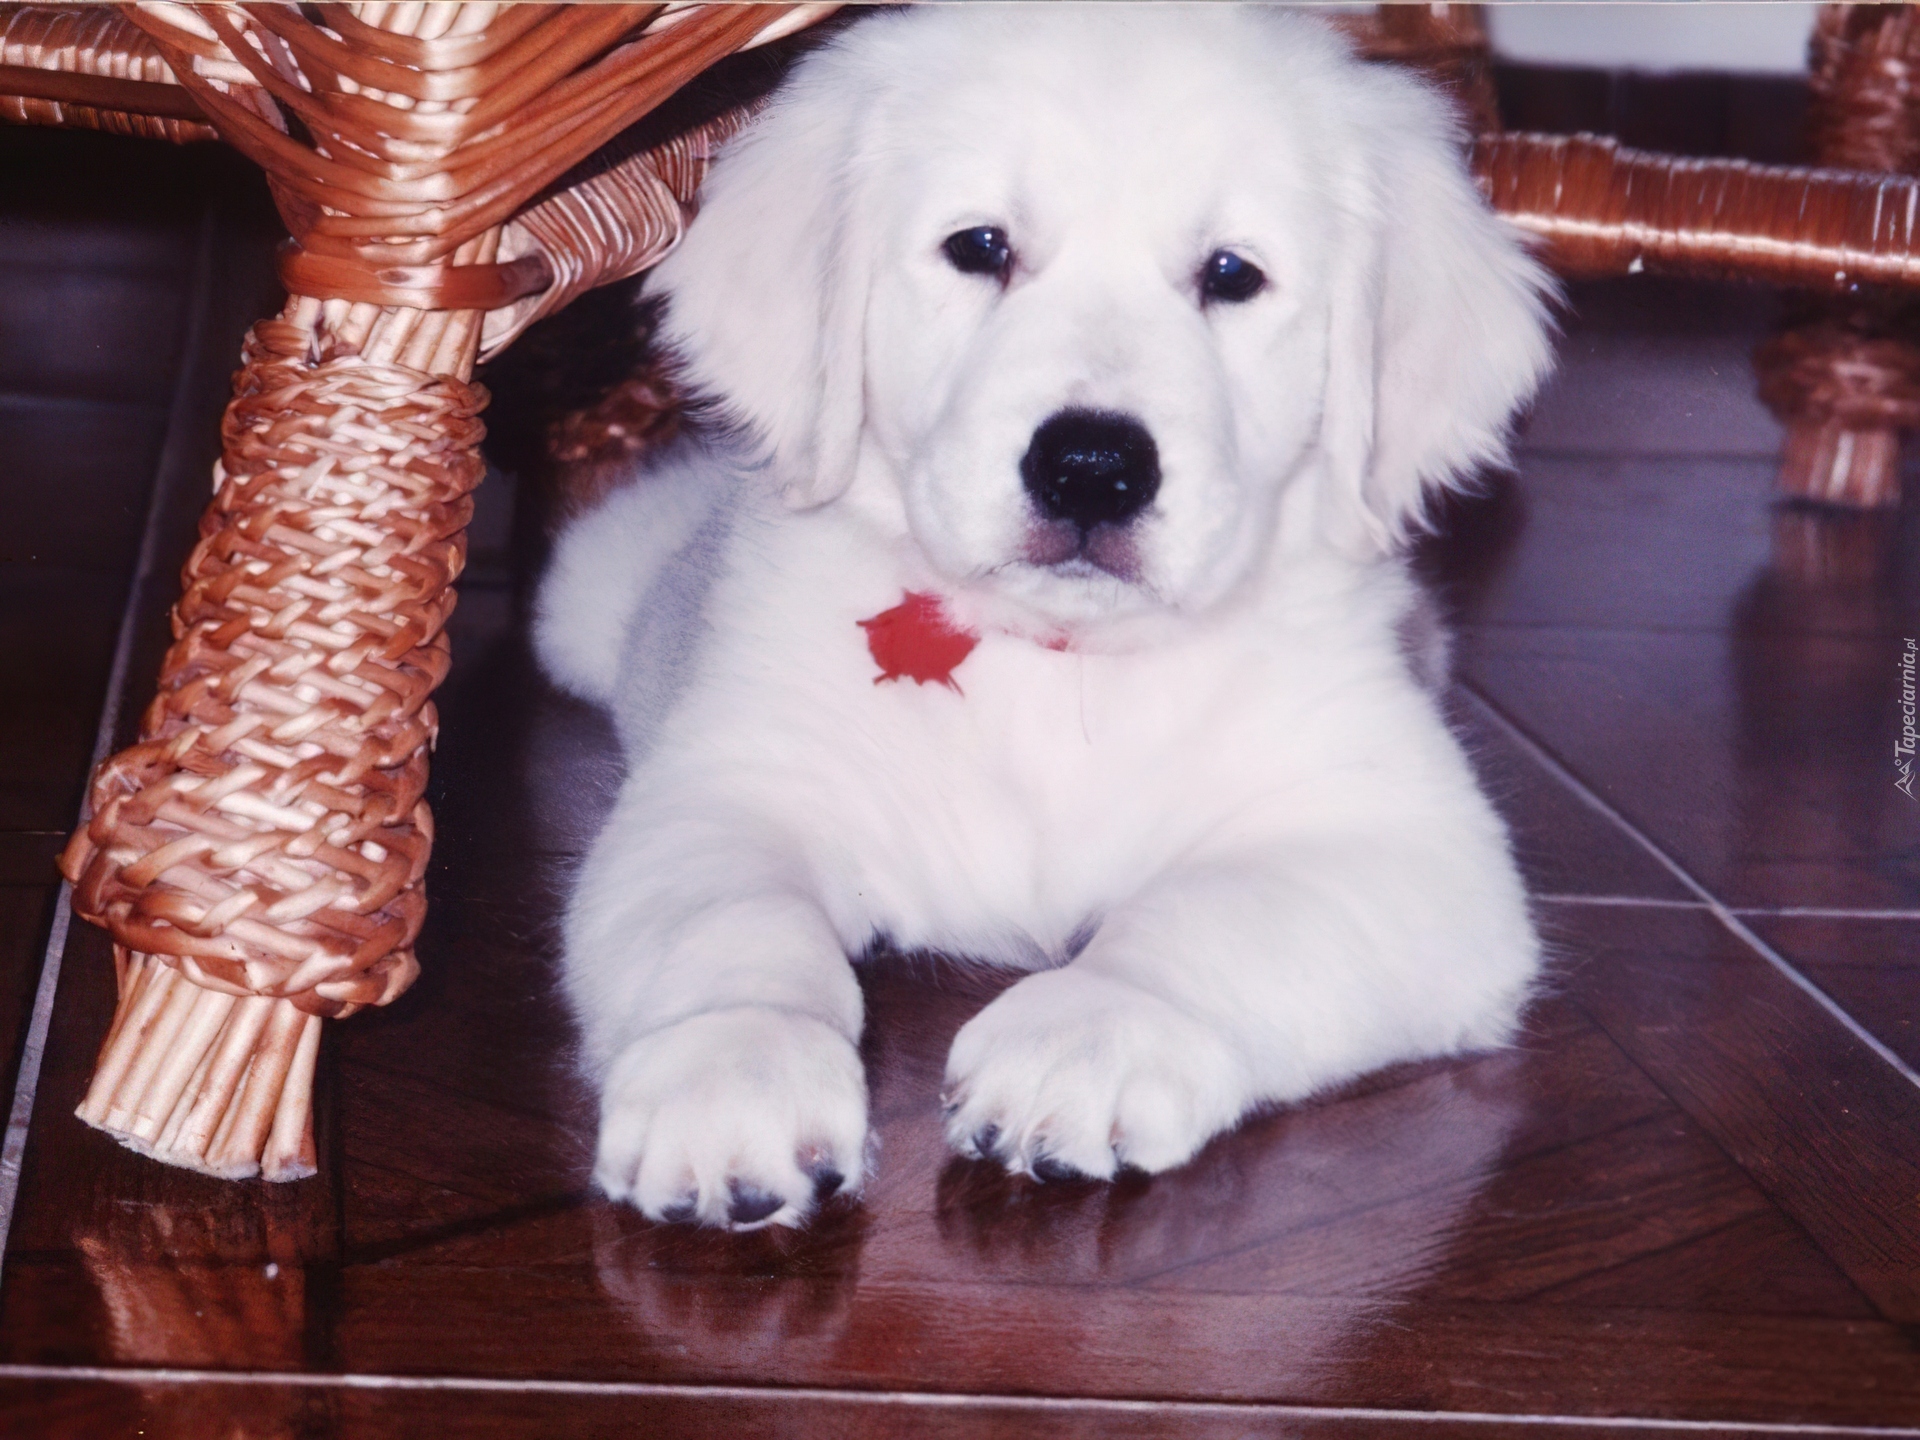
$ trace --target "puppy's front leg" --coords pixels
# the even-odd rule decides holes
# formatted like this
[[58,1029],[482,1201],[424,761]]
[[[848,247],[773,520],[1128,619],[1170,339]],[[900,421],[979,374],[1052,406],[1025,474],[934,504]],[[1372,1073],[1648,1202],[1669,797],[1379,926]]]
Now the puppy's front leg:
[[1022,979],[962,1028],[952,1048],[947,1072],[948,1138],[965,1156],[988,1156],[1041,1179],[1173,1168],[1259,1103],[1292,1101],[1386,1063],[1495,1045],[1509,1035],[1539,962],[1520,884],[1498,838],[1475,835],[1456,845],[1337,842],[1285,846],[1187,864],[1111,914],[1081,957],[1066,967]]
[[686,807],[709,813],[691,821],[658,804],[622,802],[590,857],[569,917],[567,982],[602,1094],[595,1178],[610,1196],[633,1203],[651,1218],[744,1228],[802,1222],[820,1199],[863,1178],[867,1090],[856,1046],[862,1022],[862,997],[839,938],[798,880],[799,864],[750,821],[717,819],[718,807]]

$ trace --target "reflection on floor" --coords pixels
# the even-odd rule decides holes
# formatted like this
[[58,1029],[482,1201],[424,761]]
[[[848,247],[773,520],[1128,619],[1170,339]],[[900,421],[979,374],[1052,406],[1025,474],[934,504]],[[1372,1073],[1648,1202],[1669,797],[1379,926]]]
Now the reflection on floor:
[[[1528,423],[1517,473],[1455,511],[1421,560],[1461,623],[1455,716],[1512,825],[1557,956],[1553,985],[1511,1051],[1400,1070],[1252,1124],[1153,1182],[1031,1187],[944,1153],[933,1101],[948,1039],[1002,982],[920,962],[867,976],[880,1169],[862,1205],[838,1205],[809,1233],[726,1237],[651,1226],[590,1192],[591,1101],[569,1073],[570,1028],[553,995],[556,921],[571,871],[619,775],[607,725],[541,685],[526,653],[523,600],[538,548],[539,496],[490,481],[458,613],[433,795],[440,826],[422,982],[398,1005],[338,1027],[325,1065],[320,1177],[291,1187],[228,1186],[140,1161],[70,1118],[111,1003],[107,945],[83,925],[68,940],[0,1287],[0,1431],[37,1435],[882,1435],[1485,1436],[1614,1434],[1593,1419],[1920,1426],[1920,1087],[1920,809],[1892,784],[1899,652],[1920,629],[1914,514],[1835,521],[1768,507],[1776,431],[1751,398],[1747,356],[1774,303],[1762,293],[1642,281],[1577,289],[1559,377]],[[11,1085],[55,902],[49,862],[74,814],[122,610],[147,535],[124,732],[154,669],[173,572],[197,511],[236,336],[269,291],[261,197],[222,156],[0,131],[0,158],[31,159],[43,181],[0,222],[0,595],[0,1066]]]

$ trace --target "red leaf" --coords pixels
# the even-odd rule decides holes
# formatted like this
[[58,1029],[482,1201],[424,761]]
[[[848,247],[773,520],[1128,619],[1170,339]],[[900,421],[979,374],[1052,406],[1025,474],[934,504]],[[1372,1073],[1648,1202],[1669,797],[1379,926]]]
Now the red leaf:
[[907,592],[899,605],[857,623],[867,631],[868,648],[881,671],[874,683],[908,677],[921,684],[936,681],[960,692],[951,672],[969,655],[980,639],[975,633],[954,627],[947,619],[938,596],[922,592]]

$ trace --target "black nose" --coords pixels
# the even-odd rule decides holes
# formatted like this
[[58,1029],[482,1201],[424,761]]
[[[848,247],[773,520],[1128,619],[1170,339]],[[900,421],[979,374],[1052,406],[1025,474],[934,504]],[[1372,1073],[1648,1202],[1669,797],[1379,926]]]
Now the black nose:
[[1100,523],[1121,523],[1133,518],[1152,501],[1161,483],[1156,444],[1146,428],[1128,415],[1067,409],[1052,416],[1037,429],[1019,467],[1025,486],[1047,518],[1071,521],[1085,532]]

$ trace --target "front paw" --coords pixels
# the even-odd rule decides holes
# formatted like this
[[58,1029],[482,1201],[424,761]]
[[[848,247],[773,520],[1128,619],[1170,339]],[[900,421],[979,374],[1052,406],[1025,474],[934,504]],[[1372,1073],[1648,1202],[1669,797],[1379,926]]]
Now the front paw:
[[1252,1096],[1247,1070],[1213,1028],[1147,992],[1108,977],[1070,968],[1027,977],[995,1000],[960,1031],[950,1053],[946,1079],[947,1135],[952,1148],[969,1158],[992,1158],[1035,1179],[1111,1178],[1123,1167],[1158,1172],[1185,1163],[1209,1137],[1235,1122]]
[[802,1224],[819,1201],[840,1190],[857,1191],[863,1175],[867,1100],[863,1069],[856,1049],[844,1036],[818,1020],[774,1008],[740,1007],[695,1016],[633,1042],[614,1059],[603,1088],[595,1179],[611,1198],[631,1202],[652,1219],[745,1229]]

